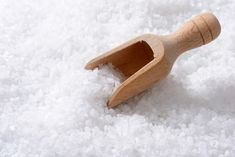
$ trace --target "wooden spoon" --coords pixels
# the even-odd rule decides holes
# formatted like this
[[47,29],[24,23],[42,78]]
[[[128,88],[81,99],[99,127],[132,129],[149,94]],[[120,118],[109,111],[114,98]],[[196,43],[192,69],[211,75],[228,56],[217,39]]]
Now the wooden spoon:
[[89,62],[85,67],[87,69],[93,69],[98,66],[102,64],[110,63],[116,68],[124,74],[127,78],[116,90],[109,99],[107,103],[107,107],[114,107],[132,97],[142,92],[150,87],[154,84],[165,78],[170,72],[174,62],[179,55],[186,51],[200,46],[208,43],[217,38],[220,33],[221,29],[220,24],[216,17],[210,12],[206,12],[198,15],[194,17],[189,21],[185,23],[182,27],[175,32],[169,35],[161,36],[150,34],[145,34],[127,42],[95,58]]

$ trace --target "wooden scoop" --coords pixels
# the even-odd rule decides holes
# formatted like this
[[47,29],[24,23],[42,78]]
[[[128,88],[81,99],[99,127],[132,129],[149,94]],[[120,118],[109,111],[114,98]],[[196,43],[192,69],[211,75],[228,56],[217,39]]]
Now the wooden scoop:
[[221,29],[220,24],[216,17],[210,12],[206,12],[198,15],[194,17],[189,21],[185,23],[182,27],[175,32],[169,35],[161,36],[150,34],[145,34],[127,42],[95,58],[88,63],[85,68],[88,69],[93,69],[99,65],[103,64],[110,63],[116,68],[124,74],[127,78],[116,90],[109,99],[107,103],[108,107],[114,107],[132,97],[142,92],[150,87],[154,84],[165,78],[169,73],[177,57],[181,54],[186,51],[200,46],[208,43],[217,38],[220,33]]

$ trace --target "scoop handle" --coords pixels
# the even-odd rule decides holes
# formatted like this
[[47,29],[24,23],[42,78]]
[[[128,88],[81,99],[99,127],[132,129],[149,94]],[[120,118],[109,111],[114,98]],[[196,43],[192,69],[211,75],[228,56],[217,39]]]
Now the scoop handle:
[[181,26],[176,32],[172,34],[167,37],[169,40],[167,41],[174,45],[169,46],[175,50],[177,50],[181,53],[190,49],[192,49],[208,43],[212,41],[216,38],[217,38],[221,31],[221,27],[219,22],[217,18],[210,12],[206,12],[198,15],[194,17],[190,20]]

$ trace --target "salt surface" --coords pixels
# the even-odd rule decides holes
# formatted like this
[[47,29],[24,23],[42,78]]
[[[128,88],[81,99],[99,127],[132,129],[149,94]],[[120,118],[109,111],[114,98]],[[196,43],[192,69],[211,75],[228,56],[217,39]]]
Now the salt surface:
[[[235,70],[234,40],[235,36],[235,14],[234,10],[235,2],[231,0],[196,1],[192,0],[151,0],[147,1],[141,0],[110,1],[80,0],[76,1],[44,0],[36,1],[20,0],[0,1],[0,153],[0,157],[50,157],[113,156],[117,157],[126,156],[134,157],[139,156],[166,156],[222,156],[231,157],[235,156]],[[165,34],[174,30],[186,19],[204,10],[211,10],[220,19],[222,30],[220,37],[212,43],[201,48],[193,50],[178,59],[168,78],[146,92],[136,97],[114,110],[106,108],[106,102],[115,87],[120,83],[120,79],[107,67],[100,70],[88,71],[84,70],[84,66],[87,61],[99,54],[135,36],[145,33],[152,32],[158,34]]]

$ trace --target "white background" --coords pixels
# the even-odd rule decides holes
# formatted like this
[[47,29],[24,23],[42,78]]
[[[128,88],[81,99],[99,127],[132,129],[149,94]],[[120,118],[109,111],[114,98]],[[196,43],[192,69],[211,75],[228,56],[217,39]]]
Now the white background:
[[[235,2],[231,0],[210,0],[206,1],[186,0],[90,0],[8,0],[0,0],[0,157],[77,157],[88,156],[92,157],[109,156],[119,157],[124,156],[136,157],[140,156],[157,157],[183,156],[188,157],[218,156],[235,157],[235,151],[235,21]],[[120,83],[118,78],[113,71],[106,67],[98,71],[84,71],[84,64],[94,57],[138,35],[145,33],[166,34],[172,32],[191,16],[210,9],[217,16],[221,23],[222,31],[218,39],[208,45],[190,51],[179,58],[175,64],[170,75],[163,81],[151,89],[114,110],[108,110],[105,105],[108,98],[116,85]]]

